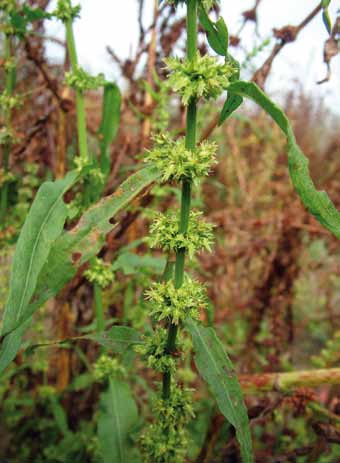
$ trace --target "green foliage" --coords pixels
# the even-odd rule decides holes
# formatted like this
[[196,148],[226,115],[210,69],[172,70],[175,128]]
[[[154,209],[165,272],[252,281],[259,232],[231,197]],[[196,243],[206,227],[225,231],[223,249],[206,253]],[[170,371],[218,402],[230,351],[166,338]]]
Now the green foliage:
[[64,22],[70,21],[74,21],[78,16],[79,18],[81,8],[80,5],[78,5],[72,6],[71,0],[58,0],[58,2],[56,8],[53,13],[54,16],[60,20]]
[[327,340],[326,345],[321,351],[319,355],[312,356],[312,362],[316,367],[321,368],[327,368],[338,365],[340,364],[340,330],[334,333],[334,338]]
[[146,298],[150,301],[151,311],[150,315],[154,317],[159,321],[166,319],[171,319],[173,323],[177,325],[190,317],[198,320],[200,313],[200,309],[203,310],[206,306],[206,296],[204,288],[201,283],[192,279],[187,275],[181,288],[175,288],[173,281],[161,282],[154,282],[150,289],[146,291]]
[[242,96],[245,96],[253,100],[263,108],[273,119],[287,137],[288,145],[288,161],[290,176],[294,187],[301,199],[304,205],[315,218],[338,238],[340,238],[340,214],[325,191],[317,191],[310,176],[308,165],[308,160],[298,146],[290,122],[282,110],[269,99],[255,83],[239,81],[230,85],[228,92]]
[[142,343],[139,333],[133,328],[125,326],[112,326],[108,331],[85,335],[86,338],[94,341],[98,343],[102,346],[107,350],[120,354],[122,354],[134,346]]
[[163,181],[169,181],[174,180],[179,181],[185,179],[192,180],[196,180],[208,174],[212,165],[216,163],[215,156],[217,148],[215,143],[203,142],[193,150],[186,149],[184,139],[172,140],[168,134],[159,134],[154,137],[155,145],[152,150],[148,151],[145,158],[145,162],[155,165],[161,173]]
[[92,76],[88,73],[81,67],[77,66],[69,72],[65,72],[65,83],[70,87],[81,92],[84,92],[90,90],[94,90],[100,87],[105,85],[106,82],[103,73],[96,76]]
[[175,212],[171,211],[164,214],[158,213],[150,228],[150,236],[148,242],[152,248],[160,248],[166,252],[177,252],[181,249],[185,249],[191,259],[197,252],[204,250],[211,251],[211,247],[213,240],[212,225],[204,221],[202,212],[194,211],[190,212],[188,229],[187,234],[179,233],[179,218]]
[[108,221],[119,212],[127,207],[133,199],[137,196],[154,181],[161,175],[153,167],[146,167],[129,177],[113,194],[106,197],[96,204],[91,207],[85,212],[77,225],[69,231],[65,231],[54,244],[51,249],[48,261],[45,265],[38,283],[34,301],[31,305],[32,312],[50,298],[57,294],[60,289],[76,274],[78,268],[93,257],[97,255],[103,244],[106,235],[114,226]]
[[110,378],[110,377],[119,378],[126,376],[126,371],[124,367],[117,358],[108,356],[107,354],[102,354],[99,358],[95,363],[93,368],[95,369],[93,373],[95,380],[101,382]]
[[106,82],[104,86],[104,92],[102,104],[102,117],[100,126],[98,132],[100,143],[100,162],[101,170],[106,177],[110,170],[110,153],[109,151],[110,145],[115,138],[118,131],[120,120],[121,102],[122,98],[118,86],[114,83],[110,82]]
[[120,379],[110,377],[108,390],[101,394],[100,404],[101,408],[98,420],[98,435],[104,463],[126,463],[129,459],[132,453],[131,444],[127,439],[133,427],[137,421],[137,408],[128,384]]
[[221,412],[236,429],[236,435],[240,445],[241,453],[243,462],[250,463],[254,461],[252,451],[252,447],[247,410],[244,403],[241,389],[235,372],[232,364],[215,332],[212,328],[206,328],[193,320],[187,319],[186,328],[192,336],[195,354],[195,364],[200,374],[208,384],[216,400]]
[[27,320],[30,315],[27,309],[35,290],[40,272],[48,257],[49,252],[53,243],[61,233],[67,216],[67,209],[63,201],[63,195],[77,180],[76,172],[70,172],[64,179],[54,182],[46,182],[40,188],[33,203],[17,242],[11,275],[9,297],[6,305],[3,323],[2,334],[5,335]]
[[207,55],[201,56],[198,52],[195,60],[182,60],[178,58],[167,58],[165,61],[167,69],[170,73],[168,83],[171,88],[181,96],[182,102],[186,107],[189,104],[190,100],[202,98],[207,99],[211,98],[216,99],[229,85],[232,78],[237,72],[237,70],[230,61],[223,64],[219,63],[217,59]]
[[207,35],[207,39],[209,44],[216,53],[224,57],[227,57],[228,51],[228,47],[229,37],[228,30],[223,18],[219,17],[215,23],[211,21],[206,11],[211,8],[202,2],[199,9],[199,17],[200,23],[205,31]]

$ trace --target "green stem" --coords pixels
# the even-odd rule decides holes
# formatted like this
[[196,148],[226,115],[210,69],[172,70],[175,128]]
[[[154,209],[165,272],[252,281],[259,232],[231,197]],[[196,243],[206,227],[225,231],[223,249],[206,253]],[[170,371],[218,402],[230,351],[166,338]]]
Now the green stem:
[[[187,0],[187,58],[192,61],[196,59],[197,51],[197,0]],[[192,99],[189,103],[186,116],[186,132],[185,145],[188,150],[194,150],[196,146],[197,107],[197,103],[196,99]],[[179,229],[180,233],[186,234],[188,229],[191,200],[191,181],[184,179],[182,182],[181,207],[180,214],[180,222]],[[179,289],[183,285],[186,251],[185,249],[181,249],[176,254],[175,271],[174,282],[175,288]],[[178,325],[170,322],[168,328],[168,333],[166,349],[166,354],[171,355],[175,351],[176,345],[176,340],[178,329]],[[163,388],[162,393],[163,399],[169,399],[171,392],[171,373],[166,371],[163,375]]]
[[[85,111],[85,107],[84,94],[80,90],[76,90],[76,103],[77,125],[79,151],[81,158],[85,161],[89,159],[87,140],[86,118]],[[70,18],[66,23],[66,37],[67,43],[71,66],[73,71],[75,71],[78,65],[78,60],[77,55],[74,35],[73,30],[72,21]]]
[[96,324],[96,332],[100,332],[104,331],[105,327],[104,312],[103,307],[102,292],[102,288],[96,283],[95,282],[93,286],[94,290],[94,302],[95,306]]
[[[6,182],[3,186],[1,190],[0,209],[0,224],[4,225],[8,204],[8,183]],[[16,73],[14,68],[10,68],[9,70],[6,70],[5,81],[5,88],[6,94],[10,96],[13,94],[15,83],[15,77]],[[9,137],[6,142],[3,146],[3,166],[4,174],[7,174],[9,170],[9,162],[11,147],[11,141]],[[5,61],[11,59],[11,37],[7,34],[5,34],[4,41],[4,46],[5,52],[4,57]],[[11,109],[7,108],[4,113],[5,124],[7,133],[10,134],[11,132]]]

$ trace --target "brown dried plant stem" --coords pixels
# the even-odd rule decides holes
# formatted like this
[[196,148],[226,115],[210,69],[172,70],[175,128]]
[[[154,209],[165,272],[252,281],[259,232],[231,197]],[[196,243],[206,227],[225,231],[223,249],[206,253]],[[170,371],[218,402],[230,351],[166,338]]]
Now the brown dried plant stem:
[[256,394],[260,392],[287,392],[295,388],[306,387],[315,388],[324,385],[340,385],[340,368],[331,368],[325,369],[308,370],[292,372],[246,375],[240,375],[239,379],[242,389],[245,394]]

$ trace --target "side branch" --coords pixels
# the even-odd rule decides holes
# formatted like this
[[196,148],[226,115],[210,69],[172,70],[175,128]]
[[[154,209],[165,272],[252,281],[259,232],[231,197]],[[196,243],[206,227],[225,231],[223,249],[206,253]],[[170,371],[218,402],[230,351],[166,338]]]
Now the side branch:
[[324,385],[340,385],[340,368],[331,368],[327,369],[307,370],[302,371],[283,373],[253,374],[255,375],[240,375],[239,379],[243,392],[247,394],[255,394],[259,392],[287,392],[293,389],[301,387],[308,387],[315,388]]

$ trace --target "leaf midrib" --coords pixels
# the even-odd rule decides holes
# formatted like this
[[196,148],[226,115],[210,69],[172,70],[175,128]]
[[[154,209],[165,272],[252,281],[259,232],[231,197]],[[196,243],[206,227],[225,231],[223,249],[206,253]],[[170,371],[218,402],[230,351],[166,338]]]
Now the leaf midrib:
[[32,268],[33,262],[38,244],[42,231],[49,219],[57,204],[64,193],[64,187],[62,191],[58,196],[52,205],[41,226],[37,235],[37,237],[35,241],[29,263],[28,271],[26,275],[25,282],[24,290],[21,299],[17,315],[15,319],[16,323],[17,322],[21,314],[21,313],[23,306],[23,302],[25,298],[27,290],[30,274]]

